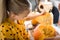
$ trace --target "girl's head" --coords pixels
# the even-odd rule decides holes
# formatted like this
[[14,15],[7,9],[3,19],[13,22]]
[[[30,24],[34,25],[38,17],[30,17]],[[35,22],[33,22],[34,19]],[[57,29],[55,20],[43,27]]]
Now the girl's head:
[[19,20],[25,17],[29,14],[30,11],[29,6],[30,6],[28,1],[26,0],[9,0],[8,2],[7,9],[9,13],[8,12],[9,17],[15,19]]

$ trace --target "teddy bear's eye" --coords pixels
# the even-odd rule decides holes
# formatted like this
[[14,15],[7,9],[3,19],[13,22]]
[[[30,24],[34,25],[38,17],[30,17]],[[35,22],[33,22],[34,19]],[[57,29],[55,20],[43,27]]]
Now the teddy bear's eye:
[[41,5],[40,8],[43,9],[44,9],[43,5]]

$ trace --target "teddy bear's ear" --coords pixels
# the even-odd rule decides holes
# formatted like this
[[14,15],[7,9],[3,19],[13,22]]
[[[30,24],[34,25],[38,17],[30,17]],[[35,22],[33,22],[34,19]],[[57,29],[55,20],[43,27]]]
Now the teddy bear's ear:
[[[40,39],[40,40],[43,39],[56,36],[56,32],[54,28],[50,25],[45,26],[47,25],[42,25],[40,24],[38,28],[37,26],[36,30],[35,28],[33,33],[34,39]],[[41,38],[39,38],[39,37],[40,37]]]

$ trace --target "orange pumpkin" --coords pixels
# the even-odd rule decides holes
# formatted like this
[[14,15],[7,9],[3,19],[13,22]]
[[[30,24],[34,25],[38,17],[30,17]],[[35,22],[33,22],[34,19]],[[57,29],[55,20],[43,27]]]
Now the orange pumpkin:
[[34,40],[44,40],[44,35],[39,29],[35,29],[37,30],[34,30],[33,34]]
[[54,28],[50,25],[40,25],[39,27],[34,30],[33,34],[35,39],[38,40],[36,39],[40,40],[45,39],[43,38],[54,37],[56,34],[56,32]]

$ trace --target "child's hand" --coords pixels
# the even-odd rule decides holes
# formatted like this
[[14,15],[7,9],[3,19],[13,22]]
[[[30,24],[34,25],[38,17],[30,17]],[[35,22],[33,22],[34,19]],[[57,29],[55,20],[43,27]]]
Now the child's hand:
[[39,16],[43,14],[44,13],[34,12],[30,12],[26,18],[25,19],[29,20]]

